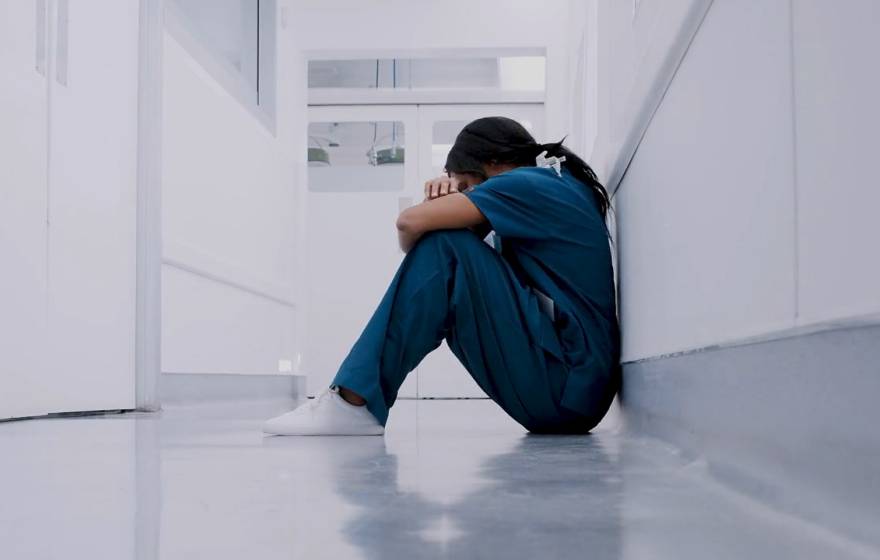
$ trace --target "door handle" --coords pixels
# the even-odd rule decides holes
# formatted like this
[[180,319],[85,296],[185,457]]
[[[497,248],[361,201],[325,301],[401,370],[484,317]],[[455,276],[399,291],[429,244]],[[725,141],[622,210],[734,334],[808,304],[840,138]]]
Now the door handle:
[[46,77],[46,63],[47,47],[46,43],[47,35],[46,29],[47,21],[47,0],[36,0],[35,5],[36,9],[35,26],[35,70],[42,76]]

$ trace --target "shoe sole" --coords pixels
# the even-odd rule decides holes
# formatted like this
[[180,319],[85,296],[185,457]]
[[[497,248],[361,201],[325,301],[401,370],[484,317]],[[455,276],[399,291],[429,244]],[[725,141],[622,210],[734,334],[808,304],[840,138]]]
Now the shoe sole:
[[384,429],[367,431],[366,430],[360,431],[330,432],[300,430],[280,431],[263,428],[263,432],[268,435],[283,436],[377,436],[384,435]]

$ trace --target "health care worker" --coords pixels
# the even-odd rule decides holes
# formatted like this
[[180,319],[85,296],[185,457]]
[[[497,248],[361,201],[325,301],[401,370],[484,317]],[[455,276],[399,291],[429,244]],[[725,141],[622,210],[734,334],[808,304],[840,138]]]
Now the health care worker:
[[[444,341],[485,393],[526,430],[536,433],[586,433],[604,417],[620,385],[619,334],[610,247],[605,218],[610,206],[608,195],[589,166],[560,143],[539,144],[521,124],[504,117],[486,117],[470,123],[459,133],[444,165],[448,175],[425,183],[425,201],[402,212],[397,221],[401,248],[407,252],[381,301],[328,387],[316,397],[292,411],[265,422],[264,432],[280,435],[383,435],[389,412],[408,373]],[[482,240],[493,230],[495,249]]]

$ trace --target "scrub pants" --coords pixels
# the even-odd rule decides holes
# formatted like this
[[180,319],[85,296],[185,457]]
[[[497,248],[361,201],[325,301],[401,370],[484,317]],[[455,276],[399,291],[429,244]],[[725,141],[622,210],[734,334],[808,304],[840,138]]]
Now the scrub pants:
[[600,419],[586,417],[558,405],[567,374],[565,365],[537,344],[535,334],[527,326],[526,315],[529,311],[521,303],[528,288],[521,285],[505,259],[469,229],[435,230],[422,236],[404,258],[380,303],[329,386],[343,386],[362,396],[369,411],[385,426],[389,411],[406,376],[445,339],[451,350],[486,394],[528,431],[538,433],[587,433]]

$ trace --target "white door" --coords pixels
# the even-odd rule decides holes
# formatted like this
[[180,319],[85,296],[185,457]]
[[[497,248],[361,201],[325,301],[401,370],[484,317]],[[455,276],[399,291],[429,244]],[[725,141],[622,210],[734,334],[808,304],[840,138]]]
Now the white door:
[[46,246],[47,168],[46,0],[32,2],[0,2],[0,138],[0,418],[38,415],[50,411],[40,389],[46,327]]
[[[309,172],[307,206],[307,304],[305,369],[308,373],[308,393],[312,396],[327,386],[378,304],[403,257],[398,245],[395,221],[401,209],[422,202],[424,180],[441,174],[447,153],[457,133],[468,122],[482,116],[500,115],[518,119],[538,137],[542,135],[544,112],[542,104],[528,105],[325,106],[309,109]],[[400,390],[399,397],[473,397],[486,396],[443,343],[409,375]],[[395,148],[403,149],[403,155],[391,156]]]
[[[443,171],[446,157],[458,133],[470,121],[487,116],[503,116],[517,120],[527,128],[538,141],[544,141],[544,105],[538,104],[495,105],[419,105],[419,178],[422,183],[429,178],[439,176]],[[485,397],[483,392],[444,342],[439,348],[427,356],[418,367],[418,396],[428,398]]]
[[[416,158],[410,155],[417,152],[416,106],[345,106],[341,107],[314,107],[309,110],[309,155],[306,240],[307,254],[306,345],[304,369],[308,372],[308,394],[314,395],[329,385],[339,366],[378,305],[404,255],[398,246],[395,222],[401,208],[420,202]],[[416,396],[416,378],[410,375],[401,389],[400,396]]]
[[54,28],[51,37],[49,159],[49,344],[51,360],[46,376],[51,378],[54,411],[134,408],[135,398],[134,342],[135,338],[137,130],[139,3],[134,0],[87,2],[56,0],[50,21]]
[[38,0],[34,2],[2,2],[0,11],[0,239],[0,418],[31,416],[54,412],[134,408],[135,257],[138,35],[138,1],[72,2],[68,0]]

